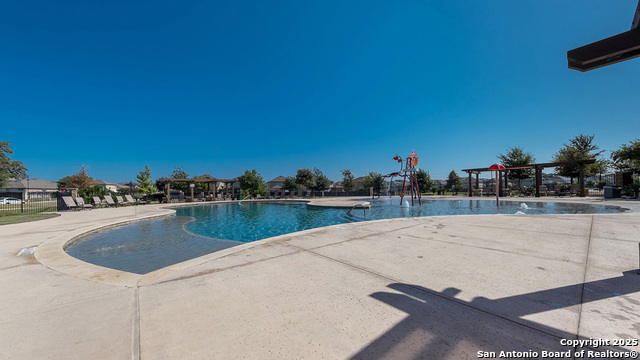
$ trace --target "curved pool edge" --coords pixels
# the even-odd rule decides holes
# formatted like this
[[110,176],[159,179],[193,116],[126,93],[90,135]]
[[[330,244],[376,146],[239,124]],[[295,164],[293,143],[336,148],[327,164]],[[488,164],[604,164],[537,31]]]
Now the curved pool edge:
[[98,222],[91,225],[75,229],[47,240],[36,247],[34,254],[37,261],[48,268],[61,273],[78,278],[118,286],[135,287],[142,275],[104,267],[86,262],[69,255],[64,249],[70,245],[81,237],[91,233],[135,222],[168,216],[175,214],[175,210],[158,207],[151,209],[153,213],[132,218],[107,220],[103,222]]
[[[436,220],[440,218],[459,217],[499,217],[512,216],[519,217],[523,215],[511,214],[444,215],[440,216],[417,217],[385,219],[340,224],[305,230],[263,239],[208,254],[172,265],[144,274],[137,274],[104,267],[82,261],[66,253],[64,249],[75,240],[89,233],[142,220],[146,220],[175,214],[174,207],[179,206],[209,205],[218,203],[188,203],[186,204],[168,204],[148,205],[144,207],[150,209],[152,213],[147,215],[142,215],[133,219],[129,218],[109,221],[77,229],[57,236],[44,242],[37,247],[34,254],[36,259],[45,266],[51,269],[67,275],[86,280],[118,286],[131,287],[143,286],[161,282],[161,279],[183,270],[269,243],[299,237],[333,228],[348,227],[359,227],[384,222],[423,221],[427,219]],[[624,207],[627,211],[617,214],[596,214],[602,216],[619,216],[640,209],[640,202],[634,201],[604,201],[613,206]],[[581,199],[577,201],[562,201],[563,199],[549,199],[545,201],[591,203],[592,199]],[[594,214],[564,214],[560,216],[579,217],[588,217]],[[537,217],[556,216],[555,214],[538,214],[536,215],[524,215]],[[438,198],[440,200],[463,199],[459,197]],[[332,199],[323,199],[323,203],[328,203]],[[509,201],[524,201],[517,198]],[[594,204],[603,204],[594,200]],[[307,199],[307,203],[314,202]],[[539,201],[535,199],[528,201]]]

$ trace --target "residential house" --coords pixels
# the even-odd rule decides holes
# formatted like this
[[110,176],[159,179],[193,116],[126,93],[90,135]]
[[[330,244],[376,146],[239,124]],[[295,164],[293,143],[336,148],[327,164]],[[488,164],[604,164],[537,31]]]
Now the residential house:
[[277,176],[277,177],[267,182],[266,183],[267,186],[269,190],[276,189],[280,189],[280,190],[284,189],[284,183],[286,178],[283,176]]
[[117,192],[121,185],[115,183],[102,180],[100,179],[96,179],[98,180],[94,180],[95,185],[96,185],[100,186],[106,190],[113,192]]
[[5,188],[0,188],[0,192],[22,193],[22,199],[41,198],[48,198],[53,197],[58,190],[57,182],[36,178],[29,178],[24,180],[8,179],[4,187]]

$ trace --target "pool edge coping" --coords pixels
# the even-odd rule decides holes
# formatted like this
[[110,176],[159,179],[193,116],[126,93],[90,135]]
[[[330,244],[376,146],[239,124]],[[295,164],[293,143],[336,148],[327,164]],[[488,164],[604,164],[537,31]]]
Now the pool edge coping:
[[[96,225],[72,230],[47,240],[38,245],[34,253],[36,260],[46,267],[58,272],[80,279],[117,286],[130,287],[130,288],[155,284],[160,279],[177,272],[271,242],[275,242],[337,227],[348,225],[365,226],[369,224],[381,222],[404,221],[426,218],[437,218],[454,216],[458,217],[473,216],[523,216],[515,214],[484,214],[462,215],[444,215],[424,217],[416,217],[370,220],[361,222],[338,224],[295,232],[271,237],[217,251],[171,265],[162,268],[145,274],[137,274],[100,266],[83,261],[68,254],[64,249],[82,236],[93,232],[144,220],[168,216],[175,214],[174,207],[218,204],[224,202],[211,203],[159,204],[152,210],[160,212],[142,216],[132,219],[119,219]],[[639,213],[631,207],[625,207],[626,212],[596,215],[617,216],[626,214]],[[595,214],[562,214],[574,217],[591,216]],[[525,216],[546,216],[555,214],[526,214]],[[610,204],[614,206],[623,207],[623,204]],[[329,205],[314,205],[325,207],[336,207]],[[284,201],[301,201],[299,198]],[[314,201],[305,199],[308,204]],[[452,199],[439,198],[439,200],[450,200]],[[230,201],[225,203],[230,203],[238,201]],[[258,200],[266,202],[270,200]],[[509,201],[520,201],[515,199]]]

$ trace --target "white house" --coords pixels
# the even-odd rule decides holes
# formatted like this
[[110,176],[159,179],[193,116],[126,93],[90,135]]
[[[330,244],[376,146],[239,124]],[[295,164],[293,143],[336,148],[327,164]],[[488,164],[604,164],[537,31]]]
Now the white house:
[[94,180],[95,185],[99,185],[100,186],[106,190],[113,192],[117,192],[118,190],[121,186],[120,185],[115,183],[109,182],[103,180],[97,179],[98,180]]

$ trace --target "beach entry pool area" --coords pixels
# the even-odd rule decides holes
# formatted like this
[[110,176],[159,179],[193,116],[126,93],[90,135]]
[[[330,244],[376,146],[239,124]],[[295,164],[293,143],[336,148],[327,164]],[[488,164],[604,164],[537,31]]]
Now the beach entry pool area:
[[81,260],[101,266],[139,274],[143,274],[217,251],[250,242],[299,231],[334,225],[364,221],[396,218],[450,215],[493,214],[560,214],[619,213],[626,210],[617,206],[561,202],[501,201],[498,209],[494,201],[465,199],[457,200],[439,200],[423,199],[422,206],[412,206],[406,201],[401,205],[399,198],[361,199],[371,203],[370,209],[328,207],[308,205],[304,202],[279,201],[259,202],[238,202],[176,207],[176,215],[158,219],[144,220],[88,234],[78,238],[64,249],[68,254]]

